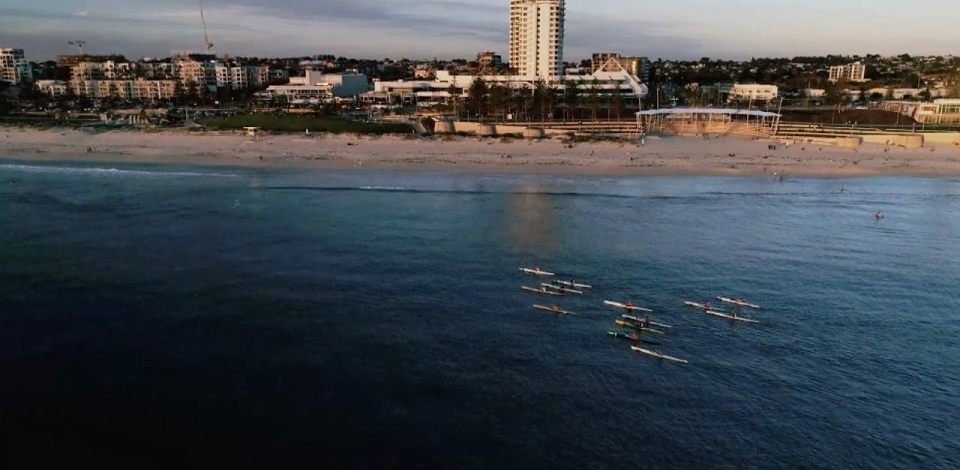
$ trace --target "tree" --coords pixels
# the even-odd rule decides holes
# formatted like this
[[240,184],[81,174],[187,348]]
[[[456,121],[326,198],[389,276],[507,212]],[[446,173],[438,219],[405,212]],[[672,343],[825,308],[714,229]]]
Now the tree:
[[520,119],[528,121],[530,114],[530,107],[533,100],[532,94],[533,94],[531,89],[526,87],[519,87],[512,96],[513,108],[517,110],[517,119]]
[[592,117],[593,121],[597,121],[597,113],[601,103],[600,92],[600,87],[598,79],[594,78],[591,83],[588,93],[588,99],[589,103],[592,113]]
[[13,109],[13,105],[10,101],[7,96],[6,89],[10,86],[5,82],[0,80],[0,116],[4,115],[8,115]]
[[188,80],[185,85],[184,96],[188,103],[188,105],[192,105],[196,101],[197,97],[197,82],[193,80]]
[[498,83],[493,83],[488,90],[488,108],[493,116],[494,114],[495,120],[497,115],[502,115],[504,111],[507,107],[510,96],[510,89],[503,85]]
[[176,105],[181,105],[183,100],[187,93],[183,83],[181,80],[176,80],[174,84],[173,93],[173,99]]
[[455,116],[455,119],[459,119],[459,115],[457,111],[457,105],[461,91],[461,90],[456,87],[454,83],[451,83],[447,90],[450,99],[452,110]]
[[472,111],[477,117],[482,119],[483,114],[486,111],[485,106],[489,91],[487,84],[482,78],[476,77],[471,84],[468,90],[467,105],[468,111]]
[[[611,98],[611,105],[615,111],[617,120],[618,122],[620,119],[620,114],[622,106],[622,94],[620,88],[621,83],[618,79],[614,85],[614,87]],[[610,118],[608,110],[608,120]]]
[[19,83],[18,99],[24,101],[32,101],[36,99],[39,94],[39,89],[35,81],[30,81],[25,78],[22,78]]
[[569,80],[564,83],[564,104],[567,110],[567,115],[571,120],[573,117],[572,111],[580,107],[580,94],[581,90],[579,84],[579,80]]
[[547,89],[545,81],[541,78],[534,83],[532,97],[532,107],[534,111],[534,116],[538,112],[542,121],[545,115],[545,105]]

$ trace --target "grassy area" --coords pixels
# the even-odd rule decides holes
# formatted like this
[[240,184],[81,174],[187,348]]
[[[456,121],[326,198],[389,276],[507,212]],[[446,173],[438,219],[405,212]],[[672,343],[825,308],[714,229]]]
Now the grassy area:
[[411,125],[399,123],[375,123],[352,121],[336,117],[293,115],[282,116],[274,115],[235,115],[224,117],[210,117],[200,118],[195,121],[211,129],[239,129],[245,127],[258,127],[266,131],[300,133],[306,130],[314,132],[370,134],[409,134],[413,130]]

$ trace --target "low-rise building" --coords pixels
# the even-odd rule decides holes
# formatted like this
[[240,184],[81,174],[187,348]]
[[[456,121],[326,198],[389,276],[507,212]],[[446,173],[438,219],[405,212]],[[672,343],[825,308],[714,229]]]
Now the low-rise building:
[[719,95],[721,99],[732,100],[767,101],[778,98],[778,88],[776,85],[754,84],[726,83],[719,83],[712,86],[702,86],[698,88],[701,95],[708,95],[715,92]]
[[912,101],[884,101],[879,103],[879,108],[883,110],[900,113],[902,115],[907,116],[921,123],[928,124],[960,124],[960,99],[938,99],[930,103],[924,103]]
[[69,87],[67,82],[60,80],[37,80],[35,83],[39,91],[52,97],[62,96],[66,95]]
[[340,74],[325,74],[321,72],[307,70],[304,77],[290,77],[288,85],[273,85],[257,95],[261,99],[267,99],[282,96],[292,103],[301,102],[307,102],[311,103],[324,102],[337,98],[351,98],[359,96],[369,90],[369,84],[365,75],[352,73]]

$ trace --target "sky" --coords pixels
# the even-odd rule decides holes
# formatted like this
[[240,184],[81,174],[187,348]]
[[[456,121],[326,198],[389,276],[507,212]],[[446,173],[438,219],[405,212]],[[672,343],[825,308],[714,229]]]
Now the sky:
[[[567,0],[564,60],[575,61],[601,51],[668,59],[740,59],[830,54],[943,55],[960,53],[960,11],[955,0],[810,0],[783,2],[752,0]],[[492,50],[508,57],[508,0],[203,0],[206,20],[215,53],[238,56],[285,57],[324,54],[363,58],[475,58],[477,51]],[[123,54],[129,58],[165,57],[175,50],[204,51],[204,42],[198,0],[4,0],[0,6],[0,47],[22,47],[29,60],[47,60],[79,50],[68,41],[86,40],[85,54]]]

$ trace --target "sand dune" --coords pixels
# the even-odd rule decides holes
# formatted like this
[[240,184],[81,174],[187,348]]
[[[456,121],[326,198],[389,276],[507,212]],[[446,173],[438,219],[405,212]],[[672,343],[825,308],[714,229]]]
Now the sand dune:
[[193,163],[207,165],[278,166],[374,169],[449,169],[466,171],[609,175],[681,174],[724,175],[770,175],[842,177],[883,175],[960,176],[960,147],[943,144],[913,150],[866,143],[857,150],[835,148],[816,144],[798,144],[770,149],[771,141],[725,136],[708,140],[692,137],[647,137],[644,147],[634,143],[580,143],[570,147],[558,139],[532,140],[438,136],[423,139],[403,136],[373,137],[346,135],[267,135],[254,142],[247,141],[240,133],[168,131],[157,132],[113,131],[99,133],[71,130],[39,130],[16,128],[0,128],[0,158],[28,160],[71,160],[117,162]]

